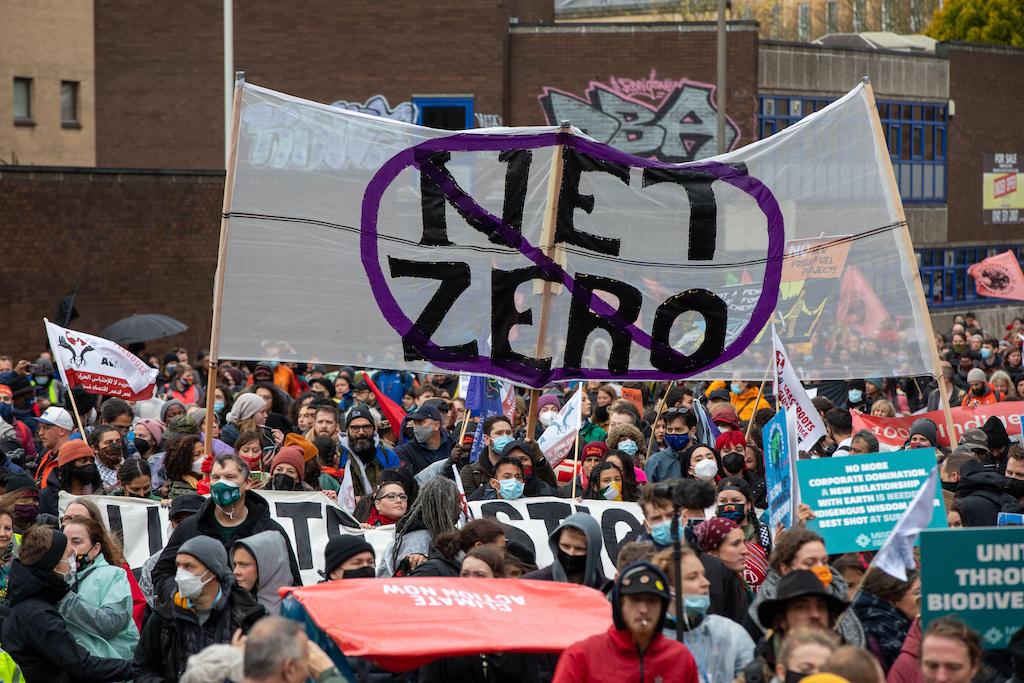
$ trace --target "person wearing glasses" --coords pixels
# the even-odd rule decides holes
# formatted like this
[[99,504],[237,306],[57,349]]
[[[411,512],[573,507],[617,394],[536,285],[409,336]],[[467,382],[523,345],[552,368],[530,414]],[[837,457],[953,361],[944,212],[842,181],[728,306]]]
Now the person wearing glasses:
[[345,435],[340,439],[338,468],[353,466],[352,479],[355,495],[359,497],[370,494],[381,480],[381,474],[386,469],[399,467],[401,463],[395,452],[383,446],[377,433],[376,419],[370,409],[364,405],[355,405],[348,413],[345,419]]
[[[694,411],[680,407],[667,409],[664,413],[666,448],[654,454],[647,463],[644,470],[649,482],[658,482],[673,478],[688,476],[690,453],[699,444],[696,440],[697,417]],[[685,469],[680,463],[686,463]]]

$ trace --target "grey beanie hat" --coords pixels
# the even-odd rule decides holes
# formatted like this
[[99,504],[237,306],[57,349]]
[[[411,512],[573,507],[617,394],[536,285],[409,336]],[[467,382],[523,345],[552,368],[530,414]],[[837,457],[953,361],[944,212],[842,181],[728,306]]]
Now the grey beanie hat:
[[986,382],[987,379],[983,370],[975,368],[968,372],[967,380],[969,383],[974,382]]
[[233,573],[228,563],[227,551],[221,543],[207,536],[196,536],[183,543],[176,553],[190,555],[194,557],[215,575],[222,586],[229,585],[233,582]]

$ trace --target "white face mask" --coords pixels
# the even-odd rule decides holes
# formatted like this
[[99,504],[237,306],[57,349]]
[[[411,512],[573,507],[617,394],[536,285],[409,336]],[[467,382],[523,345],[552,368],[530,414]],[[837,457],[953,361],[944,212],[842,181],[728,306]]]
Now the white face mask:
[[205,458],[200,458],[192,462],[191,470],[194,474],[201,475],[202,473],[202,468]]
[[699,462],[694,466],[694,472],[696,477],[707,481],[713,481],[718,473],[718,468],[715,459],[707,459]]
[[546,428],[550,426],[554,422],[557,415],[557,411],[547,411],[541,412],[538,416],[538,421]]
[[176,572],[175,577],[175,582],[181,596],[190,600],[195,600],[202,592],[204,586],[213,578],[212,576],[204,581],[201,575],[197,576],[183,568],[179,567]]

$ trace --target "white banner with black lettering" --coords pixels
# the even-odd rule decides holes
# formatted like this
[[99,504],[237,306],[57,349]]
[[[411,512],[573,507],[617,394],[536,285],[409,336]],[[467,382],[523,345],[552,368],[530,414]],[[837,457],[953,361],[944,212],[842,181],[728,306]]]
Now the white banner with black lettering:
[[[282,526],[290,539],[301,571],[304,585],[316,584],[321,578],[318,572],[323,569],[325,546],[330,538],[343,534],[363,534],[379,558],[393,537],[393,526],[370,530],[362,530],[345,526],[342,521],[347,516],[338,505],[320,492],[259,491],[259,495],[269,502],[272,518]],[[157,501],[117,496],[89,496],[99,507],[110,530],[122,540],[126,560],[132,569],[140,569],[151,555],[161,550],[170,534],[168,508]],[[59,502],[59,510],[62,517],[67,506],[76,497],[61,491]]]

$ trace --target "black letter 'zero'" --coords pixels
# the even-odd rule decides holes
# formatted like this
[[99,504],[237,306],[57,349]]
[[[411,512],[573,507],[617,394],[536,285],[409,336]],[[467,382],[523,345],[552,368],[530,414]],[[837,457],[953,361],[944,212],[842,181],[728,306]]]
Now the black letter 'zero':
[[[471,274],[469,264],[462,262],[419,262],[389,257],[390,274],[392,278],[407,277],[441,280],[441,285],[425,307],[413,326],[428,341],[436,331],[445,317],[461,294],[468,289],[471,283]],[[438,351],[424,356],[424,350],[418,347],[407,335],[403,335],[404,356],[406,361],[425,360],[464,361],[473,360],[479,355],[476,340],[459,345],[438,347]]]

